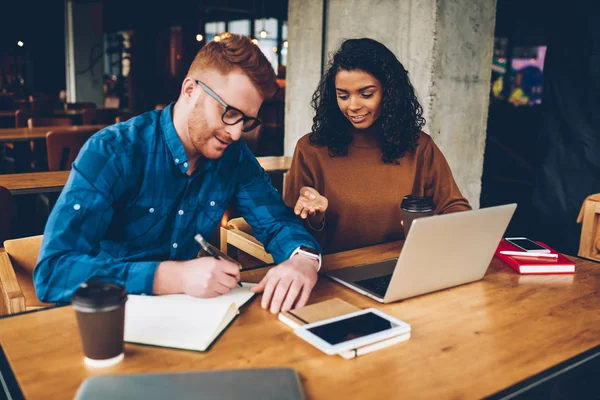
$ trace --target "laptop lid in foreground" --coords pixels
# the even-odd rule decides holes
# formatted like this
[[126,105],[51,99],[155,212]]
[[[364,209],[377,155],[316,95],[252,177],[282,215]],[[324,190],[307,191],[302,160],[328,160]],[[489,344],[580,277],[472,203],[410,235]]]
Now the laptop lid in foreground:
[[509,223],[516,208],[516,203],[501,206],[469,211],[433,216],[414,220],[398,261],[384,299],[386,303],[427,293],[482,279],[493,257],[495,251]]
[[272,369],[255,369],[212,371],[177,373],[116,375],[96,376],[86,379],[79,388],[75,400],[82,400],[109,399],[113,400],[126,399],[200,399],[223,400],[277,400],[281,399],[298,400],[303,400],[304,397],[298,376],[293,369],[285,368],[274,368]]

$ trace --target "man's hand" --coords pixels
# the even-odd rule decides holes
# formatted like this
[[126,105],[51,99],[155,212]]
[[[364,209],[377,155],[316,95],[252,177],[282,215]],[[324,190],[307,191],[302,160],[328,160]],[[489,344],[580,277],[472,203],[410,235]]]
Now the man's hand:
[[225,260],[218,260],[212,257],[203,257],[182,262],[167,261],[160,264],[156,272],[153,292],[156,294],[161,294],[184,293],[195,297],[206,298],[215,297],[226,293],[233,288],[235,288],[240,278],[240,274],[239,267],[235,264]]
[[295,214],[300,216],[303,220],[310,216],[315,216],[319,213],[324,213],[328,207],[328,199],[320,194],[316,189],[309,187],[304,187],[300,189],[300,194],[294,209]]
[[271,313],[286,312],[293,308],[303,307],[307,302],[311,292],[317,281],[317,276],[318,262],[302,255],[297,255],[273,268],[265,276],[258,285],[255,286],[250,290],[256,293],[264,292],[262,299],[261,306],[265,309],[270,308]]

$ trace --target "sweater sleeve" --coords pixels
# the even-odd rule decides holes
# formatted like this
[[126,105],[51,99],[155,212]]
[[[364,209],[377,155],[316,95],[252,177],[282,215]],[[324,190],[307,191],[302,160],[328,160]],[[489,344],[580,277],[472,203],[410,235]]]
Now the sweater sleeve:
[[[297,145],[293,157],[291,166],[285,178],[284,193],[283,198],[286,205],[293,209],[299,197],[301,188],[307,186],[315,189],[321,193],[323,188],[316,187],[314,172],[314,168],[310,158],[306,156],[305,138],[302,138]],[[325,221],[319,226],[312,227],[305,219],[304,224],[308,231],[320,242]],[[307,149],[310,151],[310,147]]]
[[424,155],[424,165],[428,170],[426,175],[425,190],[425,195],[432,197],[436,206],[435,213],[440,214],[471,210],[471,207],[468,201],[461,193],[454,179],[449,165],[443,154],[432,139],[428,139],[427,148]]

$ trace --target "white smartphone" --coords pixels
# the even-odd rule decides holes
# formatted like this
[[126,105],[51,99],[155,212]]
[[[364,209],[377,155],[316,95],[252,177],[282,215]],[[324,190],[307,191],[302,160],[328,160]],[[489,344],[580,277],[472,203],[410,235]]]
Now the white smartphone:
[[551,253],[550,250],[534,242],[527,238],[523,237],[515,237],[511,238],[505,238],[506,241],[527,252],[540,253]]
[[397,336],[404,335],[410,336],[411,329],[410,325],[404,322],[373,308],[369,308],[329,319],[308,324],[299,327],[294,330],[295,334],[327,354],[332,355],[361,347]]

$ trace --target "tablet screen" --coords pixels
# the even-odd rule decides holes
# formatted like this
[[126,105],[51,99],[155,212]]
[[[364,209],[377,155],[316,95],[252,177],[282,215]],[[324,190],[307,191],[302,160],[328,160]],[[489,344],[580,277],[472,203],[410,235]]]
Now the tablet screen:
[[396,327],[397,325],[373,313],[370,312],[324,325],[306,329],[331,345],[334,345],[390,329]]

